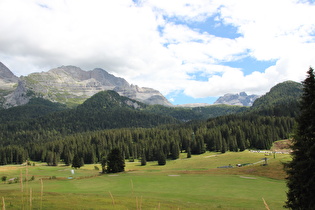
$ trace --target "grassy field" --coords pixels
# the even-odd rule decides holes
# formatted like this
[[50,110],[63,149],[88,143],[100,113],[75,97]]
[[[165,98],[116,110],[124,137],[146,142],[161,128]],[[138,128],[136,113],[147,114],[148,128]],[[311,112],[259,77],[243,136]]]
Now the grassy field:
[[[71,174],[71,168],[61,165],[57,167],[51,167],[36,162],[36,166],[0,166],[0,176],[7,176],[8,178],[19,177],[30,180],[33,175],[36,180],[19,183],[0,183],[0,198],[4,199],[6,209],[130,209],[266,209],[262,197],[271,209],[282,209],[286,197],[285,193],[286,189],[282,164],[290,159],[289,154],[279,154],[266,156],[262,153],[254,153],[245,151],[238,153],[229,152],[224,154],[210,152],[187,159],[186,154],[182,154],[180,159],[167,162],[166,166],[158,166],[156,162],[148,162],[146,166],[140,166],[140,162],[126,162],[125,172],[117,174],[111,174],[99,175],[99,171],[95,170],[93,165],[87,165]],[[235,165],[246,163],[257,163],[249,166],[228,168],[216,168],[222,166]],[[268,157],[268,166],[261,166],[264,157]],[[40,179],[43,179],[42,185]]]

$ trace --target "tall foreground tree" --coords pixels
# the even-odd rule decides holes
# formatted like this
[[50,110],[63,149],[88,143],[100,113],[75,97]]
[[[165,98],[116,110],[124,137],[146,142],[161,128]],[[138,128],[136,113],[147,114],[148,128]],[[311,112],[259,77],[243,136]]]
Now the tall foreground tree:
[[297,119],[298,125],[293,141],[292,161],[284,166],[288,175],[287,181],[287,185],[289,189],[287,193],[287,199],[285,207],[293,209],[301,209],[305,210],[310,209],[314,209],[315,203],[315,132],[315,84],[314,71],[311,67],[307,73],[307,78],[303,82],[303,93],[300,104],[300,115]]

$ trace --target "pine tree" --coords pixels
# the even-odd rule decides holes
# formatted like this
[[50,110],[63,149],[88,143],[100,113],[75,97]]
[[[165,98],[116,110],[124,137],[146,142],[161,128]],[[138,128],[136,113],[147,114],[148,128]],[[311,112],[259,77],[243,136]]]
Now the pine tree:
[[225,153],[227,150],[227,144],[225,139],[223,137],[222,142],[221,153]]
[[141,166],[145,166],[147,163],[146,158],[145,151],[143,150],[141,158]]
[[315,166],[315,81],[313,69],[310,67],[307,77],[303,82],[303,93],[300,104],[300,115],[297,119],[298,125],[293,141],[292,151],[292,161],[284,166],[288,175],[287,184],[289,190],[287,194],[286,208],[307,210],[308,209],[314,209],[315,203],[315,174],[314,170]]
[[54,156],[53,152],[49,151],[48,150],[46,157],[46,161],[48,166],[52,166],[53,164],[53,156]]
[[166,165],[166,158],[165,154],[161,151],[159,154],[158,159],[158,165]]
[[190,146],[188,146],[187,151],[187,158],[191,158],[191,150]]
[[179,158],[180,150],[179,145],[173,142],[171,144],[171,158],[174,160]]
[[54,152],[53,155],[53,160],[52,165],[54,166],[58,166],[58,164],[60,160],[60,155]]
[[75,154],[72,161],[72,167],[76,169],[79,168],[84,165],[84,163],[78,154]]
[[68,167],[72,162],[73,156],[71,152],[70,151],[69,149],[68,151],[64,153],[64,162]]
[[104,174],[106,171],[106,166],[107,160],[105,156],[102,156],[101,161],[102,173]]
[[125,162],[122,154],[120,150],[121,149],[115,148],[114,149],[113,148],[109,154],[108,153],[107,160],[107,173],[114,173],[123,172],[125,167]]

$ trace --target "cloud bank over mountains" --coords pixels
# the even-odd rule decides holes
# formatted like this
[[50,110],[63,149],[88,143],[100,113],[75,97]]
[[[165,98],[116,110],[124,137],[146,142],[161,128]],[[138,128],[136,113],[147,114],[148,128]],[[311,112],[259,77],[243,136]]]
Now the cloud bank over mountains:
[[174,101],[181,94],[196,98],[201,98],[245,91],[248,93],[263,94],[276,84],[286,80],[302,81],[309,66],[315,67],[315,22],[313,17],[315,6],[312,1],[282,0],[211,0],[122,0],[116,1],[88,0],[0,0],[0,61],[7,65],[16,75],[26,75],[32,72],[45,71],[63,65],[73,65],[89,70],[99,67],[105,69],[115,75],[125,78],[128,82],[157,89]]

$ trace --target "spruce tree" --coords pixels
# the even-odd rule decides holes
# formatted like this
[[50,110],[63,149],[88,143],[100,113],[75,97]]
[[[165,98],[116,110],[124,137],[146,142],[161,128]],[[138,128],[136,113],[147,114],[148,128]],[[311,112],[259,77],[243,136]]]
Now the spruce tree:
[[145,151],[143,150],[141,158],[141,166],[145,166],[147,163],[146,158]]
[[191,158],[191,150],[190,145],[187,149],[187,158]]
[[159,154],[158,159],[158,165],[166,165],[166,158],[165,154],[161,151]]
[[174,160],[179,158],[180,150],[179,145],[173,142],[172,141],[171,148],[171,158]]
[[310,209],[314,209],[315,203],[315,132],[315,83],[314,72],[311,67],[307,73],[307,78],[303,82],[303,94],[300,103],[300,116],[297,117],[298,124],[293,141],[292,150],[292,161],[286,164],[285,168],[288,175],[287,180],[287,185],[289,189],[287,193],[287,199],[285,207],[293,209],[301,209],[305,210]]
[[49,151],[48,150],[46,157],[46,161],[48,166],[52,166],[53,164],[53,156],[54,156],[53,152]]
[[114,149],[113,148],[109,154],[108,153],[107,160],[107,173],[114,173],[123,172],[125,167],[125,162],[122,154],[120,150],[121,149],[115,148]]
[[102,173],[104,174],[106,171],[106,166],[107,160],[105,156],[102,156],[101,161]]
[[54,166],[58,166],[58,164],[60,160],[60,155],[56,153],[53,153],[53,160],[52,165]]
[[84,163],[82,159],[78,154],[75,154],[72,161],[72,167],[76,169],[81,167],[85,164]]

